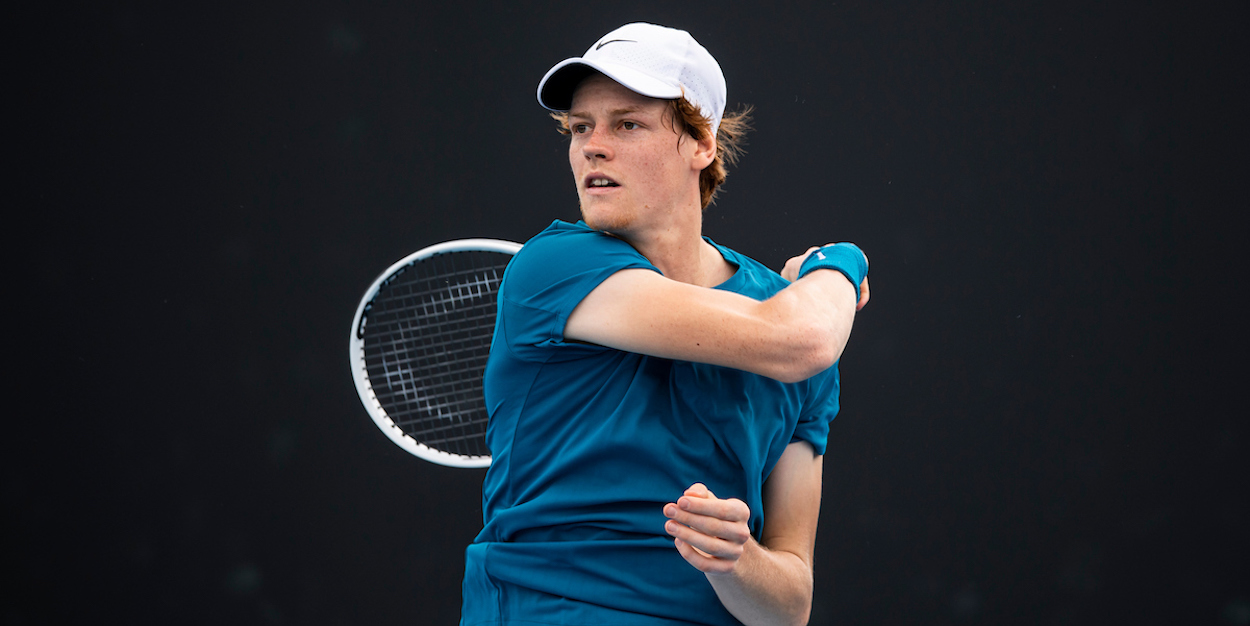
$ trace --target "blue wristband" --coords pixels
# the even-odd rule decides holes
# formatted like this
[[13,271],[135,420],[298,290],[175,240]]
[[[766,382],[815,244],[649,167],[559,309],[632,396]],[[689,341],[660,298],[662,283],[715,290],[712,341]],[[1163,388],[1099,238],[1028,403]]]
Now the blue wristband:
[[809,254],[800,266],[799,279],[816,269],[831,269],[841,272],[854,285],[858,302],[860,295],[860,286],[868,271],[868,263],[866,257],[858,247],[851,243],[843,243],[823,247]]

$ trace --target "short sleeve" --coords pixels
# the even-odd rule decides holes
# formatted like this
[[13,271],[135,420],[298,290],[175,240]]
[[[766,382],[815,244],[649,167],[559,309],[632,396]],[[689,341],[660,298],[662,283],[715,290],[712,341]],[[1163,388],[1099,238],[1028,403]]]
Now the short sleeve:
[[[529,241],[515,256],[507,268],[499,296],[498,324],[508,348],[518,358],[529,360],[550,360],[553,356],[547,348],[564,345],[563,331],[569,315],[584,298],[608,277],[621,270],[635,268],[658,270],[629,244],[621,240],[591,229],[582,223],[574,224],[558,221]],[[581,350],[590,348],[578,345]]]
[[800,418],[790,442],[803,441],[810,443],[818,456],[825,454],[831,422],[839,411],[839,392],[840,382],[837,364],[809,380],[808,396],[799,417]]

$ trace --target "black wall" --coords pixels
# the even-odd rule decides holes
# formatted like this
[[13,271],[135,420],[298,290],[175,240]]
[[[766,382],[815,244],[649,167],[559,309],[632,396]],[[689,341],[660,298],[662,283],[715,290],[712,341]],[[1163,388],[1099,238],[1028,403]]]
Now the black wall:
[[533,98],[541,74],[618,25],[642,19],[688,29],[722,62],[732,102],[755,105],[756,130],[720,201],[707,212],[706,233],[775,267],[814,243],[855,240],[872,256],[873,301],[859,317],[843,363],[843,408],[830,437],[812,624],[1250,624],[1246,449],[1241,221],[1245,208],[1246,60],[1240,3],[827,3],[805,8],[663,3],[531,5],[466,1],[446,4],[317,2],[222,5],[123,2],[45,6],[10,23],[12,82],[9,255],[10,404],[5,459],[6,570],[20,578],[5,589],[4,623],[455,624],[464,547],[480,529],[480,471],[449,470],[419,461],[390,444],[362,411],[347,365],[348,328],[359,296],[378,272],[406,253],[446,239],[479,236],[524,240],[555,218],[577,218],[563,140]]

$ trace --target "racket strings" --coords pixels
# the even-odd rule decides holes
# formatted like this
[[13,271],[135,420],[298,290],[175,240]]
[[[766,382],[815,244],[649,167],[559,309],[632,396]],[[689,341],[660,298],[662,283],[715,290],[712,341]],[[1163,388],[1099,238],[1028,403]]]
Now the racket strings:
[[487,414],[482,395],[482,382],[496,315],[496,293],[510,255],[495,252],[467,251],[435,255],[412,265],[392,277],[379,290],[369,308],[363,337],[366,369],[376,398],[396,425],[420,443],[447,452],[467,456],[489,456],[485,441]]

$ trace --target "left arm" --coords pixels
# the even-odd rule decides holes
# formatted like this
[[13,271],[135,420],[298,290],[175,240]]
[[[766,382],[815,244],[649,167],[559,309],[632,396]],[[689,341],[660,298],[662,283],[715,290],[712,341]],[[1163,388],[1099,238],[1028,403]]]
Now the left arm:
[[751,513],[745,503],[736,499],[719,499],[702,484],[694,484],[677,501],[664,506],[667,533],[675,537],[676,548],[691,565],[704,572],[725,608],[747,626],[806,624],[810,616],[813,590],[812,561],[821,497],[823,460],[807,442],[794,442],[787,447],[764,486],[763,499],[767,519],[760,542],[751,537],[747,523]]

